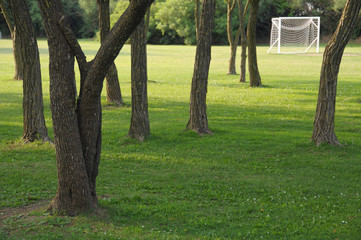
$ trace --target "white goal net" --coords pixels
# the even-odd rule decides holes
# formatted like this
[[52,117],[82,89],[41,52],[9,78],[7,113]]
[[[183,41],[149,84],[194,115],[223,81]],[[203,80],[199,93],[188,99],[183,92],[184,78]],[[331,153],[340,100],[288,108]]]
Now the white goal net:
[[270,40],[270,47],[267,53],[274,52],[279,53],[302,53],[309,52],[313,51],[319,53],[320,23],[320,17],[280,17],[278,18],[272,18],[272,26]]

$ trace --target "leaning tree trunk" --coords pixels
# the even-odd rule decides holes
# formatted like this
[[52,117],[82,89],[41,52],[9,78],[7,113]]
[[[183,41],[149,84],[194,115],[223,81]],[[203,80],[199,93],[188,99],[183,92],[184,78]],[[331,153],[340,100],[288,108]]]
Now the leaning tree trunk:
[[314,123],[313,134],[311,139],[316,145],[320,145],[321,143],[326,142],[332,145],[341,145],[338,141],[334,130],[335,124],[334,126],[335,107],[336,99],[337,81],[340,65],[344,50],[351,36],[353,29],[357,22],[358,16],[361,6],[361,1],[357,0],[348,0],[345,6],[337,28],[327,45],[325,49],[321,70],[319,92],[317,105]]
[[249,4],[250,10],[248,22],[247,32],[248,54],[248,64],[250,80],[250,86],[253,87],[260,87],[262,86],[261,79],[258,68],[257,58],[256,45],[256,28],[259,3],[260,0],[250,0]]
[[16,36],[17,48],[19,51],[18,58],[18,62],[21,62],[23,67],[22,71],[23,73],[23,134],[22,139],[26,142],[31,142],[39,138],[38,136],[45,141],[50,141],[48,135],[43,112],[43,98],[39,55],[37,43],[33,28],[29,11],[25,0],[9,0],[8,2],[16,27]]
[[242,0],[238,0],[239,15],[240,23],[240,27],[241,35],[240,33],[241,43],[241,55],[240,74],[240,82],[246,82],[246,69],[247,49],[247,40],[245,30],[245,17],[247,9],[247,6],[245,9],[243,6]]
[[236,0],[227,0],[227,32],[228,40],[230,47],[231,51],[228,68],[228,75],[235,75],[236,73],[236,68],[235,66],[236,62],[236,58],[237,48],[240,36],[241,30],[241,26],[239,25],[237,32],[233,37],[232,22],[232,16],[235,6]]
[[143,20],[138,26],[131,36],[131,77],[132,99],[132,114],[129,132],[128,131],[128,136],[137,139],[142,142],[146,137],[150,136],[150,130],[148,114],[147,82],[148,81],[147,72],[147,52],[146,50],[147,32],[146,33],[147,28]]
[[[58,184],[57,193],[50,205],[49,210],[72,215],[93,209],[97,206],[96,185],[96,180],[100,158],[101,142],[101,118],[102,114],[100,100],[104,79],[120,50],[133,31],[143,18],[153,0],[132,0],[127,9],[118,20],[111,31],[103,42],[93,61],[88,62],[70,27],[63,16],[64,14],[60,0],[37,0],[44,20],[44,25],[48,38],[50,70],[50,93],[54,132],[58,174]],[[80,93],[77,103],[74,91],[74,54],[77,59],[81,76]]]
[[17,29],[13,23],[4,0],[0,0],[0,4],[2,11],[4,17],[8,26],[13,44],[13,52],[15,68],[14,80],[22,80],[23,78],[23,68],[21,60],[21,49],[18,47],[20,43],[16,36]]
[[213,24],[215,9],[216,0],[203,0],[202,11],[200,21],[198,38],[196,52],[193,77],[192,81],[190,101],[190,115],[189,120],[187,125],[187,129],[192,130],[200,134],[212,134],[208,127],[208,122],[206,110],[206,101],[208,78],[209,69],[211,58],[211,44],[212,40],[211,35]]
[[[106,76],[106,81],[107,101],[108,103],[112,103],[118,105],[123,105],[124,103],[121,93],[119,82],[117,69],[114,63],[113,63],[110,68],[108,73]],[[109,4],[109,0],[97,0],[98,10],[98,15],[100,35],[101,42],[103,42],[110,30],[110,21]]]

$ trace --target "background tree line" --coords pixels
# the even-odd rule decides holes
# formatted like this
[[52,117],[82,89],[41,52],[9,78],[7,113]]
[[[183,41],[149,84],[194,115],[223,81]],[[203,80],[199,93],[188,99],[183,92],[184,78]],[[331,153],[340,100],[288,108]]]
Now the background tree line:
[[[335,30],[343,8],[347,0],[260,0],[259,11],[257,25],[257,42],[268,43],[271,26],[271,18],[279,16],[321,16],[321,35],[331,35]],[[195,0],[156,0],[152,6],[150,16],[148,37],[148,42],[152,44],[196,44],[194,11],[196,2]],[[65,12],[68,17],[71,26],[77,38],[91,38],[95,37],[99,38],[98,11],[96,1],[80,0],[62,0]],[[213,44],[224,45],[228,45],[227,36],[227,1],[223,0],[217,0],[216,5],[213,35]],[[28,3],[31,16],[34,26],[36,36],[41,37],[45,37],[45,33],[41,18],[40,10],[35,0],[29,0]],[[130,2],[127,0],[110,0],[111,23],[113,24]],[[4,37],[10,34],[2,14],[0,17],[0,29]],[[360,20],[352,34],[352,39],[361,36],[361,21]],[[236,33],[239,20],[237,12],[235,11],[232,18],[234,29]],[[246,17],[246,25],[248,20]]]

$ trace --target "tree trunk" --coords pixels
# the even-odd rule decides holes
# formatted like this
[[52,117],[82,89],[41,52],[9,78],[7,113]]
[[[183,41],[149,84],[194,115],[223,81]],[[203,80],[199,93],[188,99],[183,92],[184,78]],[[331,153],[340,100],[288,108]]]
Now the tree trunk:
[[0,0],[0,4],[2,11],[4,17],[7,23],[9,29],[13,44],[13,52],[15,68],[14,80],[22,80],[23,78],[23,68],[21,60],[21,49],[18,48],[18,44],[20,44],[16,36],[16,32],[17,32],[15,25],[14,25],[5,3],[3,0]]
[[257,58],[256,45],[256,29],[257,19],[259,4],[259,0],[251,0],[249,1],[250,9],[247,31],[248,54],[248,59],[250,82],[250,86],[253,87],[262,87],[261,79],[260,76],[258,68]]
[[128,134],[129,137],[137,139],[142,142],[146,137],[150,136],[150,130],[148,114],[147,82],[148,79],[147,74],[147,64],[146,37],[147,33],[146,30],[147,28],[143,20],[138,26],[131,36],[131,77],[132,99],[132,114],[130,128]]
[[228,68],[228,75],[235,75],[236,73],[236,69],[235,65],[236,61],[236,53],[241,31],[241,26],[238,27],[238,29],[237,33],[233,36],[232,25],[232,16],[235,6],[236,0],[227,0],[227,32],[228,40],[230,47],[231,51]]
[[[58,175],[58,187],[57,194],[50,205],[49,210],[72,215],[93,209],[97,206],[96,185],[96,180],[100,158],[101,142],[101,109],[100,98],[105,77],[122,47],[133,31],[143,18],[153,0],[132,0],[129,6],[117,22],[102,44],[93,61],[88,63],[85,56],[69,26],[64,19],[62,5],[60,0],[37,0],[44,20],[44,25],[48,38],[50,70],[50,93],[56,151]],[[81,84],[79,98],[76,104],[74,90],[74,53],[79,65],[81,77]]]
[[241,33],[240,34],[242,51],[241,49],[241,55],[240,74],[240,82],[246,82],[246,69],[247,49],[247,42],[245,30],[245,20],[246,10],[243,6],[242,0],[238,0],[239,15],[240,23],[240,29]]
[[357,0],[348,0],[345,6],[337,28],[327,45],[324,52],[320,78],[319,92],[317,105],[314,123],[313,134],[311,139],[317,146],[324,142],[326,142],[332,145],[341,145],[338,141],[334,129],[335,104],[336,102],[337,78],[338,78],[339,68],[342,58],[344,50],[351,36],[353,28],[356,24],[361,5],[361,1]]
[[26,142],[31,142],[39,138],[50,142],[48,135],[43,112],[43,100],[41,76],[40,64],[38,48],[33,28],[29,11],[25,0],[9,0],[9,7],[15,23],[16,32],[16,43],[18,51],[18,62],[21,62],[23,67],[22,71],[23,73],[23,134],[22,139]]
[[[119,82],[117,69],[114,63],[113,63],[110,68],[109,72],[106,76],[106,81],[107,101],[108,103],[112,103],[120,106],[124,104],[121,93]],[[110,30],[110,21],[109,4],[109,0],[97,0],[98,10],[98,15],[100,35],[101,42],[103,42]]]
[[202,0],[195,0],[195,7],[194,11],[195,21],[196,37],[196,41],[198,41],[198,33],[199,29],[200,15],[200,1]]
[[197,44],[193,76],[192,81],[190,101],[190,115],[189,120],[187,125],[187,129],[192,130],[200,134],[212,134],[208,127],[208,122],[206,110],[206,99],[208,79],[209,68],[211,59],[211,44],[212,40],[211,33],[213,25],[216,0],[203,0],[202,11],[199,28],[199,34]]

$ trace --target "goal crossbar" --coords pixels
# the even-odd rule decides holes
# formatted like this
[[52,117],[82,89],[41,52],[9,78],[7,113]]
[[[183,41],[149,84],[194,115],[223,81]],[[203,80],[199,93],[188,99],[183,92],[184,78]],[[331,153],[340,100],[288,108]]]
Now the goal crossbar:
[[304,53],[310,51],[310,49],[315,49],[315,52],[319,53],[320,27],[320,17],[281,17],[277,18],[272,18],[272,26],[270,40],[270,47],[266,53],[269,53],[276,48],[278,54],[283,53]]

